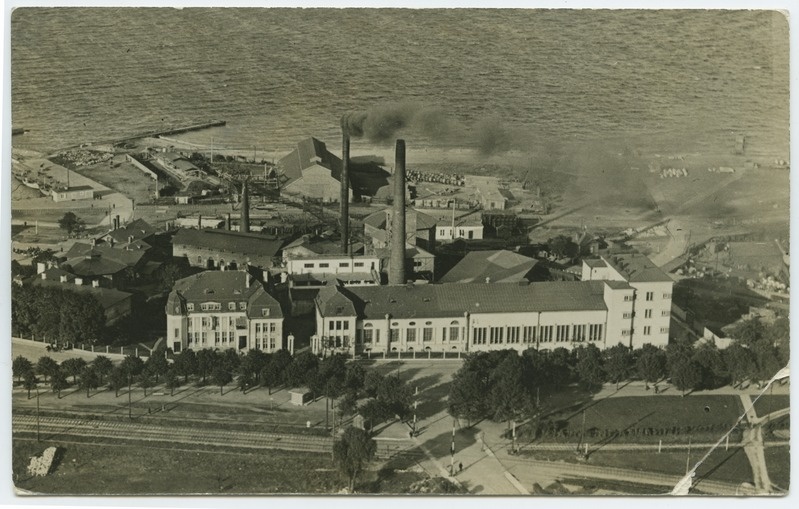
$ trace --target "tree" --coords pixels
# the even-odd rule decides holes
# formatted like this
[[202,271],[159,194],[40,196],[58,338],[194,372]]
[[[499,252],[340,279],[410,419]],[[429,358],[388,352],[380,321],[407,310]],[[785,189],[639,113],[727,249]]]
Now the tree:
[[526,382],[527,378],[524,360],[518,356],[513,356],[505,359],[493,371],[490,403],[493,420],[500,422],[505,421],[517,420],[530,410],[533,405],[530,396],[530,389]]
[[579,246],[569,237],[564,235],[560,235],[554,238],[548,240],[548,244],[549,250],[554,254],[560,258],[575,258],[579,253]]
[[221,361],[217,352],[211,349],[205,348],[206,349],[199,350],[196,355],[196,374],[201,377],[201,383],[205,385],[207,376],[211,373],[216,366],[221,364]]
[[243,372],[238,376],[236,380],[237,382],[237,386],[241,392],[246,393],[247,390],[252,383],[252,379],[251,375],[247,372]]
[[232,381],[232,375],[222,367],[218,365],[214,370],[211,375],[214,384],[220,386],[220,395],[223,395],[223,387]]
[[26,375],[29,372],[33,370],[33,365],[31,361],[26,358],[22,356],[17,356],[12,363],[12,370],[13,376],[17,377],[18,381],[21,381],[22,377]]
[[47,381],[47,377],[51,376],[59,370],[59,365],[51,358],[46,356],[42,356],[37,362],[36,367],[37,372],[44,376],[45,382]]
[[620,382],[628,378],[633,366],[633,358],[629,348],[621,343],[619,343],[604,352],[604,368],[609,381],[615,383],[618,391]]
[[714,344],[710,343],[704,343],[695,350],[692,360],[696,363],[700,370],[700,381],[696,388],[707,389],[714,389],[727,384],[728,378],[725,365],[720,352]]
[[724,350],[723,357],[728,372],[730,376],[733,387],[737,386],[745,380],[753,376],[756,369],[755,357],[752,351],[738,342],[735,342]]
[[180,375],[184,377],[184,383],[188,383],[188,377],[193,374],[197,373],[197,367],[198,365],[195,353],[192,350],[188,349],[183,351],[174,358],[174,369],[176,370],[176,374]]
[[109,388],[115,391],[115,397],[118,397],[119,393],[119,390],[129,384],[129,380],[130,378],[127,372],[120,366],[115,366],[109,374]]
[[77,383],[77,376],[80,375],[83,370],[87,365],[86,361],[81,358],[70,358],[62,362],[61,367],[67,375],[73,376],[73,383]]
[[144,369],[144,362],[141,358],[131,355],[127,355],[123,360],[120,366],[122,370],[127,376],[131,377],[135,377],[142,373]]
[[138,385],[142,388],[144,393],[144,397],[147,397],[147,389],[155,386],[155,383],[153,375],[149,369],[145,369],[137,376]]
[[469,370],[462,373],[459,369],[453,378],[448,398],[448,412],[455,418],[465,418],[470,424],[484,418],[490,410],[487,400],[488,388],[487,378],[479,372]]
[[347,366],[344,383],[344,389],[350,392],[354,392],[356,393],[361,390],[364,386],[366,371],[363,366],[357,363],[352,363]]
[[407,417],[410,413],[412,398],[412,394],[410,388],[396,376],[386,376],[378,389],[377,399],[386,405],[387,409],[394,415],[399,416],[400,419]]
[[743,321],[730,331],[730,335],[746,346],[752,346],[757,342],[765,335],[766,329],[764,325],[759,318],[756,317],[751,319]]
[[169,368],[169,364],[164,355],[163,351],[157,351],[152,354],[145,363],[145,369],[149,371],[155,378],[155,384],[159,384],[159,377],[165,374]]
[[563,347],[558,347],[551,351],[547,351],[545,356],[546,362],[546,371],[549,375],[551,382],[549,385],[556,388],[559,388],[571,382],[574,376],[573,374],[575,361],[573,353]]
[[170,369],[165,376],[165,382],[166,388],[170,389],[170,396],[174,396],[174,390],[180,386],[180,380],[176,373],[175,373],[174,369]]
[[358,401],[357,394],[351,391],[348,391],[339,399],[338,404],[338,409],[342,420],[349,416],[354,416],[358,409],[357,405]]
[[24,373],[24,381],[23,386],[27,391],[27,398],[30,399],[30,395],[32,390],[36,389],[38,381],[36,377],[35,373],[32,368]]
[[374,426],[394,416],[391,410],[384,402],[376,399],[369,399],[364,404],[359,407],[358,411],[364,420],[370,430],[374,428]]
[[186,263],[182,263],[173,260],[163,264],[160,271],[159,285],[161,290],[166,292],[171,291],[175,284],[178,280],[186,277],[191,274],[191,267]]
[[366,373],[364,380],[364,390],[367,396],[372,397],[376,397],[378,390],[382,383],[384,377],[378,371],[371,370]]
[[287,351],[282,349],[270,355],[264,367],[261,371],[261,382],[268,387],[270,396],[272,389],[285,381],[287,368],[291,365],[292,361],[291,354]]
[[100,355],[95,358],[91,363],[92,366],[97,374],[99,378],[99,383],[101,386],[104,382],[104,378],[109,375],[114,366],[111,360],[107,357]]
[[374,458],[377,448],[377,444],[366,431],[353,427],[348,427],[344,432],[340,440],[335,441],[333,451],[335,461],[340,471],[348,480],[350,493],[354,492],[355,482],[358,476],[365,468],[368,463]]
[[683,397],[687,390],[692,390],[698,387],[701,382],[701,369],[696,362],[689,358],[684,358],[675,361],[671,367],[670,372],[671,381],[677,389],[682,391]]
[[260,377],[261,372],[268,363],[270,356],[258,349],[252,349],[247,352],[247,354],[242,357],[239,369],[241,373],[246,374],[252,379],[258,382]]
[[666,355],[664,351],[650,344],[645,344],[637,353],[636,367],[639,375],[645,382],[647,390],[650,383],[656,383],[666,375]]
[[67,388],[69,385],[65,374],[59,369],[51,373],[51,380],[50,380],[52,391],[57,394],[57,398],[60,399],[61,397],[61,391]]
[[586,346],[582,346],[576,350],[578,360],[575,368],[581,384],[589,390],[596,390],[600,389],[605,380],[606,375],[604,369],[602,355],[598,348],[593,343]]
[[89,365],[85,365],[80,375],[80,380],[79,387],[86,390],[87,399],[90,395],[90,390],[99,388],[99,377],[97,373],[93,367]]
[[318,358],[309,351],[303,351],[294,357],[291,363],[286,369],[286,383],[290,386],[311,386],[312,382],[316,376],[316,372],[319,362]]
[[221,359],[221,364],[223,368],[230,372],[234,372],[238,370],[241,364],[241,357],[237,351],[233,349],[228,349],[223,352]]
[[59,227],[67,232],[68,235],[81,232],[85,226],[84,222],[79,218],[72,212],[66,212],[62,218],[58,220]]

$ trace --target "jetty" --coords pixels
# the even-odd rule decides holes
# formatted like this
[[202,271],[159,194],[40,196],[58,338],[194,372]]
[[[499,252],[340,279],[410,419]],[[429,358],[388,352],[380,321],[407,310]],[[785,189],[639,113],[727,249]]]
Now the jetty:
[[115,144],[145,138],[154,138],[162,136],[172,135],[201,130],[216,127],[222,127],[226,125],[226,120],[211,120],[211,121],[157,130],[142,132],[121,138],[110,139],[84,143],[63,148],[58,152],[66,150],[78,148],[82,148],[94,145],[98,145]]

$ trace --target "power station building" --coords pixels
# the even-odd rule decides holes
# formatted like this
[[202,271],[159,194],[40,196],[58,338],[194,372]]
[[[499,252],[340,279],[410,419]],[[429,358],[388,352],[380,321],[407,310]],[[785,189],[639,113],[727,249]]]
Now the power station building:
[[[301,197],[313,200],[318,200],[326,203],[340,201],[341,194],[342,160],[328,151],[325,143],[315,138],[311,137],[301,141],[293,151],[279,160],[278,165],[280,175],[282,192],[286,195]],[[347,201],[351,202],[353,198],[349,176],[345,175],[345,180],[347,184]]]
[[243,270],[227,271],[206,271],[177,281],[168,298],[166,306],[167,326],[167,345],[177,352],[187,349],[197,350],[205,348],[234,349],[238,351],[258,349],[269,353],[283,348],[293,352],[292,341],[283,341],[283,314],[277,299],[268,294],[262,283]]
[[569,349],[591,343],[604,350],[620,343],[636,349],[648,343],[662,348],[668,345],[672,280],[641,255],[618,255],[584,263],[585,281],[493,284],[479,283],[381,286],[377,287],[326,287],[319,292],[315,301],[317,334],[312,338],[312,350],[317,353],[332,351],[353,354],[380,354],[384,352],[463,352],[508,349],[525,350],[529,348],[548,349],[564,347]]

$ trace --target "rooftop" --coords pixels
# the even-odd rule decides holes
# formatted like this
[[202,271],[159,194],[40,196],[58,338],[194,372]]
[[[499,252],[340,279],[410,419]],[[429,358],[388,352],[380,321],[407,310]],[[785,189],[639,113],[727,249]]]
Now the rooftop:
[[315,165],[321,166],[331,170],[331,175],[335,180],[340,180],[341,168],[342,163],[341,159],[329,152],[326,147],[325,143],[313,137],[309,137],[299,142],[293,151],[279,160],[278,165],[282,172],[288,180],[282,184],[285,185],[302,177],[302,171]]
[[108,237],[119,243],[128,243],[131,236],[133,241],[138,240],[145,239],[157,233],[156,229],[148,223],[142,219],[137,219],[121,227],[110,231],[102,236],[104,237]]
[[237,254],[273,257],[281,248],[283,241],[278,239],[273,239],[257,233],[250,233],[236,232],[218,229],[202,229],[184,228],[178,230],[173,239],[173,245],[184,245]]
[[428,318],[457,316],[466,313],[485,313],[541,312],[607,310],[603,295],[604,291],[603,282],[588,281],[584,282],[546,282],[530,284],[443,284],[351,287],[327,287],[320,292],[317,301],[323,311],[330,308],[326,300],[335,298],[335,303],[341,302],[341,297],[347,297],[359,316],[368,319],[384,319],[386,314],[398,318]]
[[519,282],[526,280],[525,276],[530,272],[537,263],[535,259],[505,250],[493,250],[491,251],[471,251],[447,273],[441,278],[440,283],[458,283],[485,282],[486,278],[490,278],[491,283]]
[[114,274],[128,267],[136,267],[143,259],[146,249],[117,249],[105,244],[94,246],[79,242],[74,244],[66,254],[66,263],[71,267],[74,274],[82,276],[94,276]]
[[629,282],[672,282],[673,280],[662,270],[655,265],[649,258],[644,255],[636,253],[628,253],[626,254],[615,254],[603,257],[603,260],[623,276]]
[[[69,277],[68,283],[61,283],[59,277],[54,271],[51,276],[50,270],[48,273],[48,279],[42,280],[41,275],[31,278],[32,284],[40,286],[58,287],[68,291],[72,291],[93,295],[104,309],[110,308],[131,297],[133,294],[113,289],[98,287],[94,287],[90,285],[83,285],[69,284],[74,281],[74,277]],[[50,269],[57,272],[60,269]]]
[[[406,217],[416,214],[416,230],[426,230],[437,226],[437,219],[428,214],[412,208],[406,208]],[[387,208],[373,213],[366,217],[363,221],[364,224],[368,224],[376,228],[385,230],[387,218],[390,208]],[[409,223],[406,218],[406,227]]]
[[[456,210],[454,220],[455,226],[482,226],[482,216],[480,211],[468,211]],[[417,211],[428,216],[432,219],[434,225],[451,226],[453,222],[452,210],[430,209],[420,209]]]
[[[244,271],[229,271],[206,271],[178,280],[175,284],[167,302],[167,312],[173,311],[178,304],[186,312],[184,305],[188,303],[194,303],[213,302],[222,304],[222,311],[226,310],[226,304],[230,302],[238,303],[247,302],[247,316],[262,316],[261,309],[270,308],[269,317],[283,317],[279,303],[264,289],[263,284]],[[246,286],[249,278],[250,284]]]

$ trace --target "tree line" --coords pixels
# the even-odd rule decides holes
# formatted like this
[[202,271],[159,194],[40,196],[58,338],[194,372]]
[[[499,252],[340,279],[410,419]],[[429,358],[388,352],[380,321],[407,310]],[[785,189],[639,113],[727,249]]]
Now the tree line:
[[34,335],[51,342],[74,342],[76,338],[82,338],[88,342],[100,338],[104,331],[106,320],[105,311],[94,296],[55,287],[44,287],[32,285],[12,285],[11,296],[12,334],[19,336]]
[[742,323],[733,333],[737,339],[726,349],[720,350],[712,343],[693,344],[688,342],[673,342],[663,349],[650,345],[634,350],[620,344],[603,351],[590,344],[573,349],[559,348],[551,350],[528,349],[520,355],[514,350],[483,352],[469,354],[453,379],[449,395],[449,413],[455,417],[465,419],[471,423],[487,418],[499,422],[517,420],[534,413],[539,406],[540,391],[553,391],[574,383],[590,391],[597,391],[606,383],[620,384],[633,379],[643,380],[647,391],[651,383],[658,392],[658,383],[668,379],[684,396],[688,391],[718,388],[727,385],[739,386],[749,380],[767,380],[789,361],[788,320],[781,319],[768,326],[755,319]]

